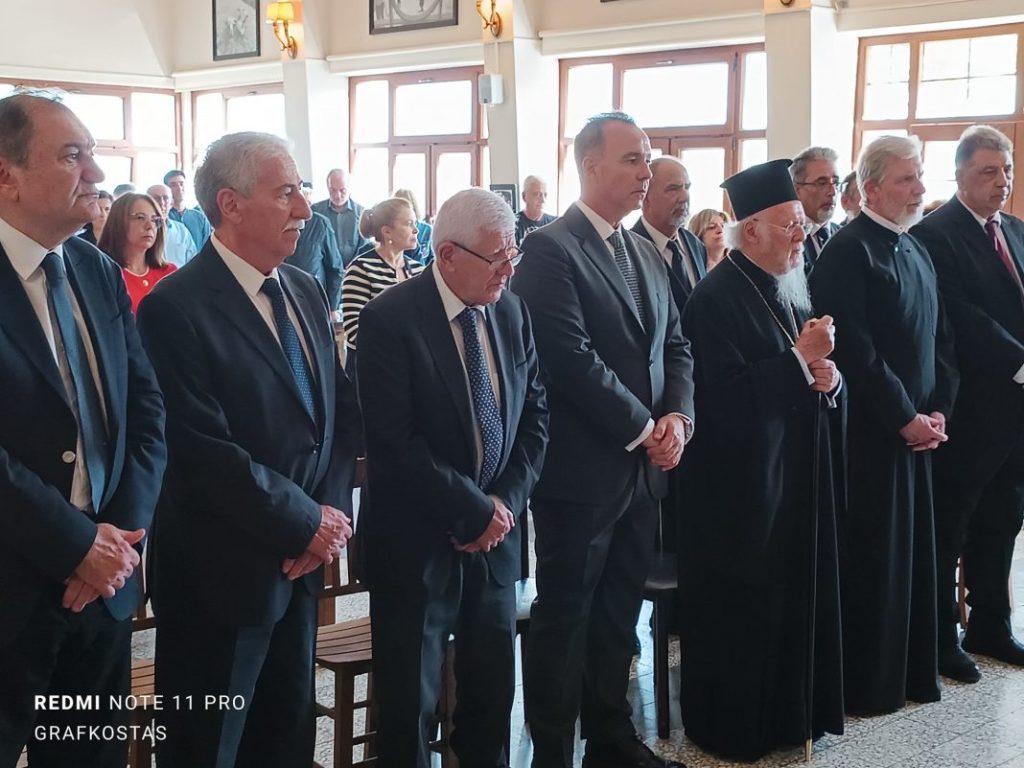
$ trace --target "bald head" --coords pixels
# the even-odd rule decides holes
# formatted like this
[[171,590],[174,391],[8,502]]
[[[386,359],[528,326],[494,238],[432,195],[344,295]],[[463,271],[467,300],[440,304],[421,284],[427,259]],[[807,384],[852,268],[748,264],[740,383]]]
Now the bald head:
[[147,194],[155,200],[160,211],[161,216],[166,220],[173,200],[172,193],[169,187],[163,184],[156,184],[151,186],[147,190]]
[[652,177],[642,206],[644,219],[667,237],[674,237],[676,232],[689,219],[690,197],[689,191],[690,183],[688,174],[682,163],[674,157],[662,156],[651,161],[650,166]]

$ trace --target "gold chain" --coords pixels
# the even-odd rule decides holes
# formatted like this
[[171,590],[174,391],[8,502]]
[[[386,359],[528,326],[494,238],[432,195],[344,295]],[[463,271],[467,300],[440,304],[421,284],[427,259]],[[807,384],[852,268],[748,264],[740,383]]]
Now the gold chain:
[[[734,260],[731,252],[726,258],[739,272],[747,281],[757,294],[777,325],[791,345],[795,346],[796,342],[793,337],[780,320],[771,306],[755,283]],[[797,323],[791,307],[788,307],[794,330],[797,331]]]

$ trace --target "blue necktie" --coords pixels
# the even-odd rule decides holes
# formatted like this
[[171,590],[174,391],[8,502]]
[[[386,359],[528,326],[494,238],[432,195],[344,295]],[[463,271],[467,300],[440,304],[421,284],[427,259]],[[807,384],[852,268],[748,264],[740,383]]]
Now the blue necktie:
[[49,298],[57,323],[60,339],[74,388],[72,406],[77,414],[82,446],[91,488],[91,496],[94,513],[98,513],[106,484],[108,471],[107,438],[99,395],[89,364],[84,343],[75,320],[68,291],[68,286],[62,258],[52,251],[44,257],[42,264],[47,283]]
[[634,266],[627,252],[622,234],[617,228],[608,239],[613,247],[615,262],[624,279],[635,304],[641,326],[645,328],[644,300],[640,290],[638,277]]
[[465,355],[465,363],[470,385],[474,409],[482,440],[483,450],[478,486],[486,491],[496,472],[501,459],[504,427],[491,382],[478,332],[475,309],[467,307],[458,317],[462,329]]
[[288,316],[284,295],[279,282],[271,277],[264,281],[261,291],[270,298],[275,322],[278,332],[279,340],[286,359],[292,372],[300,395],[308,413],[316,421],[316,408],[312,375],[306,359],[296,330]]

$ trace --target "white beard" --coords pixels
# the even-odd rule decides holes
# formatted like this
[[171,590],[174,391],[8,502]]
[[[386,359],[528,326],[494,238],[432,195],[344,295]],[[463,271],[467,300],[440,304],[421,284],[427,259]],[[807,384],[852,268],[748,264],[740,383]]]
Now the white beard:
[[784,306],[791,305],[797,309],[810,314],[813,310],[807,280],[802,263],[800,263],[784,275],[776,277],[776,296]]
[[915,225],[920,222],[923,217],[923,206],[910,213],[904,211],[904,213],[896,223],[905,230],[908,230]]

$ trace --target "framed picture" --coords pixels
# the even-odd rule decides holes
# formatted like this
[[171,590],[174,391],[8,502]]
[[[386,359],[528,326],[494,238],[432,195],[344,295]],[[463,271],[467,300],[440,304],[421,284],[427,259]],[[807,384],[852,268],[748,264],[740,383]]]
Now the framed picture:
[[503,198],[513,211],[514,213],[518,213],[518,201],[519,203],[518,189],[516,184],[492,184],[489,189]]
[[213,59],[217,61],[260,56],[260,25],[259,0],[213,0]]
[[419,29],[458,25],[458,0],[369,0],[369,10],[370,14],[369,29],[370,34],[377,34]]

